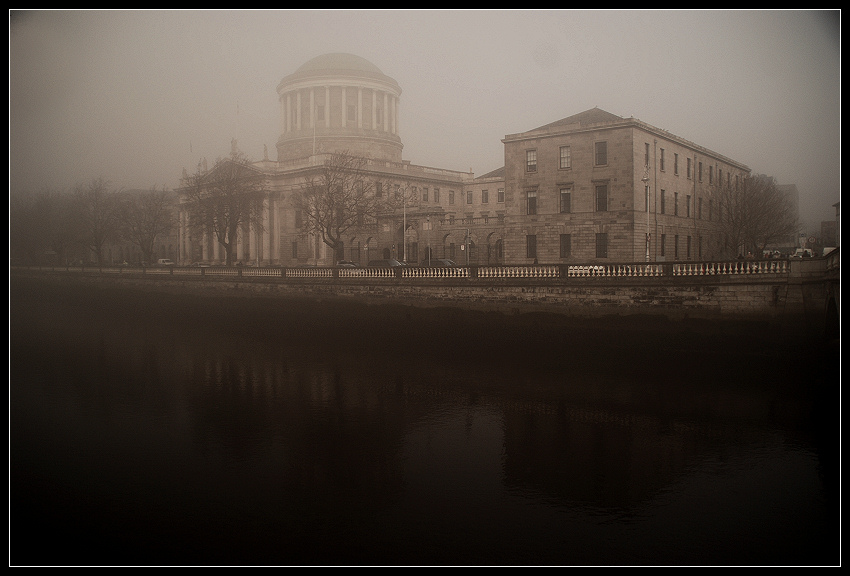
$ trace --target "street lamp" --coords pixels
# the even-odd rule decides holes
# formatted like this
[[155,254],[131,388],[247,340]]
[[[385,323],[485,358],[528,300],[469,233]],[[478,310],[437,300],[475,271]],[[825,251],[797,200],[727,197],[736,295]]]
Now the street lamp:
[[649,178],[647,174],[640,180],[644,183],[645,189],[646,215],[647,222],[646,222],[645,245],[645,258],[646,262],[650,262],[650,210],[649,185]]

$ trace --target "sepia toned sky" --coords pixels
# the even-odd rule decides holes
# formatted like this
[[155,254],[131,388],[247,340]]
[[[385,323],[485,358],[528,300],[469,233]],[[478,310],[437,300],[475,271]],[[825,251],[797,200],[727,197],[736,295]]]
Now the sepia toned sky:
[[801,214],[814,233],[822,220],[833,220],[840,193],[840,11],[569,11],[528,10],[381,11],[11,11],[10,15],[9,98],[10,190],[65,189],[101,176],[122,188],[176,187],[184,167],[191,171],[202,156],[212,161],[228,153],[232,137],[250,158],[262,159],[264,146],[275,160],[279,121],[276,84],[311,58],[330,52],[348,52],[366,59],[401,85],[400,135],[404,144],[403,158],[415,164],[482,174],[503,166],[503,139],[597,106],[618,116],[634,117],[775,177],[780,184],[797,184],[801,198]]

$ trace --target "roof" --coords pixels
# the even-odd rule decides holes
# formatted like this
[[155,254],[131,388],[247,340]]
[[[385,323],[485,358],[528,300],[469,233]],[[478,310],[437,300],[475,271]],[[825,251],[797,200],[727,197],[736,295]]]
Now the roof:
[[371,72],[379,74],[383,74],[379,68],[364,58],[348,53],[329,53],[315,57],[308,61],[298,68],[297,73],[324,70],[345,70]]
[[596,107],[573,115],[540,127],[534,130],[565,125],[572,125],[577,124],[584,125],[611,122],[618,122],[624,120],[624,118],[608,112]]

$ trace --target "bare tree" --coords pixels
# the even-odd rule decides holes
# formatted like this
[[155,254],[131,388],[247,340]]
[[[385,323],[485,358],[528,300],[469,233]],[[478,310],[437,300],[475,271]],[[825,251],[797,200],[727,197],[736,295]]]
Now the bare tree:
[[138,192],[122,199],[120,214],[122,233],[125,238],[141,249],[143,261],[152,262],[156,240],[170,231],[175,224],[172,194],[166,189],[157,190],[155,185],[150,190]]
[[760,255],[766,247],[772,244],[785,241],[797,231],[799,225],[792,199],[778,188],[773,178],[765,175],[754,175],[743,179],[738,186],[730,183],[722,186],[720,193],[720,226],[724,241],[724,251],[728,257],[750,252]]
[[318,235],[324,243],[332,249],[336,260],[344,258],[344,238],[349,231],[375,220],[379,214],[387,208],[388,194],[378,193],[375,184],[368,176],[366,171],[367,159],[340,152],[329,155],[324,163],[316,173],[306,179],[300,191],[292,197],[293,206],[300,214],[304,229]]
[[256,230],[262,230],[263,203],[267,193],[264,175],[253,166],[250,160],[235,148],[229,156],[218,160],[210,170],[205,170],[199,162],[196,173],[185,177],[181,191],[183,207],[187,212],[191,229],[199,236],[210,233],[224,249],[228,266],[233,265],[234,252],[241,228],[252,227]]
[[98,265],[103,265],[103,247],[106,242],[116,239],[119,235],[119,212],[120,206],[117,193],[105,179],[99,178],[86,185],[77,185],[74,190],[72,199],[73,203],[73,214],[76,222],[80,227],[84,244],[95,254]]

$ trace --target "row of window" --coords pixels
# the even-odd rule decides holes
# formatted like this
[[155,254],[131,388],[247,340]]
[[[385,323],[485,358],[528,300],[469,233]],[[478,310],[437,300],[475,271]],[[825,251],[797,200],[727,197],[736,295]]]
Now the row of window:
[[[608,164],[607,141],[594,142],[594,166],[603,166]],[[559,147],[559,169],[567,169],[571,168],[571,146],[568,145]],[[526,150],[526,172],[537,172],[537,149]]]
[[[595,211],[600,212],[608,211],[608,206],[609,202],[608,195],[608,184],[598,184],[594,186],[595,202]],[[558,197],[560,213],[569,213],[572,211],[571,206],[571,201],[572,189],[568,187],[559,188],[559,195]],[[537,190],[526,190],[526,214],[530,215],[534,215],[538,213],[538,205]]]
[[[608,233],[595,233],[595,246],[596,258],[608,258]],[[572,256],[572,234],[560,234],[559,241],[559,258],[568,258]],[[538,256],[538,248],[537,235],[526,235],[526,257],[535,260]],[[680,235],[673,235],[672,256],[676,259],[680,259]],[[667,234],[660,234],[659,256],[667,257],[667,245],[668,241]],[[687,235],[685,245],[685,258],[689,260],[692,256],[692,237]],[[699,237],[697,258],[702,258],[702,239]]]
[[[419,194],[420,190],[416,187],[411,187],[412,196],[421,198],[422,202],[438,204],[441,202],[441,192],[440,188],[436,188],[430,189],[426,187],[421,189],[421,197]],[[480,204],[486,204],[490,203],[489,190],[485,189],[480,191]],[[504,203],[505,199],[505,193],[504,188],[498,188],[496,198],[496,203]],[[448,190],[448,205],[455,205],[456,194],[454,190]],[[473,204],[474,200],[474,191],[468,190],[465,196],[466,204]],[[375,182],[376,196],[383,197],[383,183]],[[400,185],[395,185],[395,193],[397,198],[400,199],[402,194]]]
[[[607,141],[594,142],[594,166],[603,166],[608,164]],[[566,145],[559,148],[559,169],[571,169],[571,146]],[[526,172],[537,172],[537,149],[526,150]],[[659,148],[659,169],[666,172],[666,152],[665,148]],[[714,165],[708,165],[708,180],[710,185],[715,184],[715,169]],[[673,153],[673,173],[679,176],[679,153]],[[650,144],[645,142],[645,151],[644,166],[650,166]],[[688,180],[692,178],[692,160],[689,156],[686,160],[686,172]],[[703,161],[698,161],[697,176],[699,182],[703,182]],[[722,182],[723,170],[717,167],[717,183]],[[731,173],[727,172],[727,186],[732,186]],[[735,175],[735,188],[739,183],[739,176]]]

